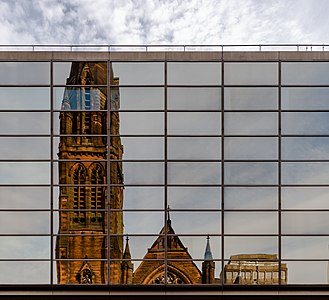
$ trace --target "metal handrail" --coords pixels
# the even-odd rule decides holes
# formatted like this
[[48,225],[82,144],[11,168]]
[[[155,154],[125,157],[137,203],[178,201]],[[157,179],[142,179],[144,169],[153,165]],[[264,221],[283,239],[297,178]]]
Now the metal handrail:
[[30,51],[34,52],[41,51],[62,51],[77,52],[81,51],[104,52],[124,52],[128,51],[151,52],[157,51],[158,52],[167,52],[180,51],[184,52],[195,51],[207,52],[214,51],[218,52],[231,51],[309,51],[329,51],[329,44],[247,44],[241,45],[237,44],[215,45],[187,45],[183,44],[179,45],[170,45],[152,44],[148,45],[144,44],[138,45],[122,45],[110,44],[106,45],[102,44],[91,44],[87,45],[69,44],[19,44],[15,45],[11,44],[0,45],[0,51]]

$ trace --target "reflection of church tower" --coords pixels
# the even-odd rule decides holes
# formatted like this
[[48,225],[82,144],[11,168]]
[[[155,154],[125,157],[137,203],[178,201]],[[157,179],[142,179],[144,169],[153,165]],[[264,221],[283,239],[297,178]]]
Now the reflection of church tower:
[[[108,218],[107,209],[109,203],[111,209],[122,209],[123,191],[121,187],[114,187],[110,192],[106,189],[108,169],[107,161],[108,157],[107,123],[110,122],[111,135],[118,135],[111,138],[110,159],[121,160],[122,156],[122,147],[119,135],[119,114],[112,111],[108,121],[107,108],[107,87],[94,87],[98,85],[107,85],[107,72],[106,63],[97,63],[77,62],[72,64],[70,75],[67,81],[67,85],[79,85],[79,87],[69,87],[65,89],[60,118],[60,140],[58,157],[59,161],[59,182],[60,186],[59,205],[59,235],[56,242],[57,276],[58,283],[66,284],[83,283],[107,283],[108,267],[107,263],[108,253],[108,227],[111,234],[121,235],[123,231],[123,221],[121,212],[115,212]],[[110,283],[120,283],[121,277],[121,261],[123,254],[123,238],[114,236],[110,241],[110,255],[112,259],[119,259],[110,264]],[[110,173],[110,183],[115,184],[123,184],[121,163],[116,162],[111,164]],[[119,106],[118,88],[111,88],[111,103],[117,107]],[[118,85],[118,80],[111,80],[111,85]]]

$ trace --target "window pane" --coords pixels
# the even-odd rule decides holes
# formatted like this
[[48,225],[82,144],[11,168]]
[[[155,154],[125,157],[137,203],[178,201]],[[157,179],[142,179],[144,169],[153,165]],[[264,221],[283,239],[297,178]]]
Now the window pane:
[[136,159],[144,159],[148,160],[155,159],[164,159],[164,138],[145,138],[139,137],[135,138],[131,137],[122,137],[121,140],[123,147],[123,159],[127,160]]
[[278,84],[278,63],[235,63],[224,63],[224,83],[234,85],[274,85]]
[[278,158],[278,140],[275,138],[270,138],[264,137],[260,138],[250,137],[244,138],[225,138],[224,147],[225,159],[229,159],[231,160],[235,159],[244,160],[274,160]]
[[168,144],[168,159],[192,159],[196,160],[207,159],[214,159],[221,160],[221,138],[191,137],[183,137],[181,138],[177,137],[167,138]]
[[125,209],[164,209],[165,204],[164,203],[164,187],[132,187],[126,186],[123,191],[124,197],[123,195],[124,202],[123,200],[123,205]]
[[277,180],[278,167],[276,163],[225,163],[225,174],[224,176],[225,184],[242,184],[240,185],[247,184],[277,184]]
[[50,88],[32,87],[0,87],[0,109],[7,110],[42,110],[50,109]]
[[168,70],[168,84],[173,85],[217,85],[221,84],[221,63],[219,62],[213,63],[215,62],[168,62],[167,66]]
[[282,84],[292,85],[295,84],[312,84],[316,85],[325,84],[329,84],[329,62],[282,62]]
[[[157,163],[145,162],[147,163],[139,162],[122,162],[124,182],[126,184],[164,184],[164,168],[163,163]],[[116,163],[111,163],[111,168],[113,168]],[[115,183],[117,182],[112,182]]]
[[329,163],[282,163],[282,183],[285,184],[328,184],[329,180]]
[[259,188],[253,187],[245,187],[241,188],[237,187],[225,187],[224,192],[224,203],[225,209],[277,209],[278,205],[278,188],[269,188],[263,187]]
[[278,228],[278,218],[277,213],[271,212],[225,212],[224,218],[225,230],[225,234],[277,234]]
[[167,101],[168,109],[177,110],[221,110],[221,88],[192,88],[167,88],[168,97]]
[[[124,212],[123,217],[125,232],[128,232],[130,234],[159,234],[164,225],[164,212]],[[151,246],[150,244],[145,247]]]
[[278,89],[276,88],[229,88],[227,86],[224,90],[224,100],[225,110],[276,110],[278,107]]
[[[325,113],[323,112],[319,113],[301,112],[296,113],[282,113],[281,118],[282,116],[282,134],[295,134],[316,135],[325,135],[329,134],[329,113]],[[312,124],[312,126],[309,125]]]
[[115,78],[118,78],[120,85],[164,85],[164,63],[151,62],[143,63],[144,62],[122,63],[116,62],[112,64],[113,72]]
[[1,84],[6,85],[6,84],[11,85],[26,85],[39,84],[45,85],[50,84],[50,62],[0,62],[0,80]]
[[236,112],[234,113],[226,113],[224,117],[224,129],[226,134],[241,135],[276,135],[278,132],[278,117],[277,113],[253,113],[255,112],[241,113]]
[[295,110],[301,109],[308,110],[329,110],[329,97],[328,99],[329,89],[327,88],[281,88],[281,97],[282,109],[286,109],[286,110],[290,109]]
[[168,183],[171,184],[220,184],[221,172],[221,163],[205,163],[197,162],[183,163],[178,163],[168,163]]
[[168,134],[176,134],[203,135],[221,135],[221,124],[220,113],[191,112],[179,113],[171,112],[173,113],[168,113]]

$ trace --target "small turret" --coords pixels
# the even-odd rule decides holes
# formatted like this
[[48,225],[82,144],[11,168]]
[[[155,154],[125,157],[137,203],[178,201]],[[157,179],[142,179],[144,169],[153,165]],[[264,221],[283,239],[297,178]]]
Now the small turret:
[[123,256],[123,260],[121,268],[122,272],[122,278],[121,283],[124,284],[132,284],[133,276],[133,264],[131,261],[131,255],[129,245],[129,240],[128,235],[126,239],[126,243],[125,250]]
[[207,284],[209,284],[214,283],[215,273],[215,263],[213,260],[213,258],[210,246],[210,238],[208,234],[207,238],[207,242],[204,257],[204,261],[202,264],[202,283]]

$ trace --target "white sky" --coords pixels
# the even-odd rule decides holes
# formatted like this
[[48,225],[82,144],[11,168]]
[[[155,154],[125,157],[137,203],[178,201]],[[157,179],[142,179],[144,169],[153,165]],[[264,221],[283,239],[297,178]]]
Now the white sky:
[[0,44],[154,44],[238,44],[255,43],[259,44],[270,43],[328,43],[329,37],[327,12],[329,8],[329,1],[325,0],[153,0],[95,0],[91,1],[83,0],[0,0]]

